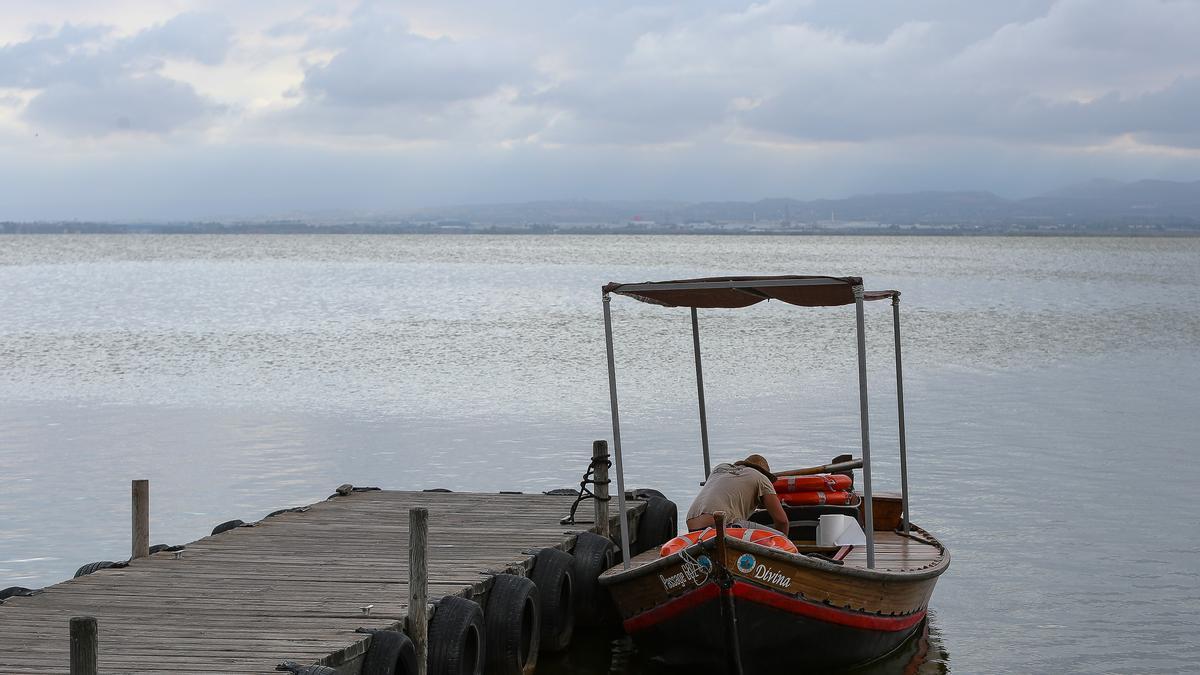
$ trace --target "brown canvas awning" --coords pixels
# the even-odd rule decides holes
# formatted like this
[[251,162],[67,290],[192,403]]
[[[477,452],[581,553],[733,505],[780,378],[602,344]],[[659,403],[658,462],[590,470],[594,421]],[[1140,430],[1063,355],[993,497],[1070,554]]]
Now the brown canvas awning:
[[898,298],[901,294],[899,290],[879,290],[875,291],[864,291],[864,300],[867,301],[882,300],[894,298]]
[[844,277],[787,275],[783,276],[756,276],[707,278],[639,283],[609,283],[603,287],[603,292],[624,295],[644,302],[671,307],[720,308],[742,308],[770,299],[779,300],[793,305],[814,307],[847,305],[855,302],[853,287],[862,285],[861,277]]

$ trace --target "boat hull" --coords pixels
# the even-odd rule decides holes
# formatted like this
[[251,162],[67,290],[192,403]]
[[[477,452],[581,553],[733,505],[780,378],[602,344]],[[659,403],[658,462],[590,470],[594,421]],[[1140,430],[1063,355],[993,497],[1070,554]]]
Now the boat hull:
[[[883,628],[868,622],[842,621],[831,621],[826,612],[829,608],[800,601],[736,580],[730,589],[736,618],[740,659],[745,673],[767,672],[771,669],[795,669],[801,662],[806,668],[821,669],[840,668],[868,662],[893,651],[919,628],[924,617],[923,611],[902,618]],[[642,650],[651,652],[656,659],[675,666],[710,666],[726,662],[728,645],[722,613],[720,589],[715,581],[691,593],[625,624],[626,630]],[[812,647],[796,650],[797,644]]]
[[921,625],[938,576],[948,567],[948,554],[924,570],[897,572],[859,569],[729,539],[723,564],[714,560],[717,548],[709,541],[669,557],[651,561],[626,571],[615,568],[602,576],[622,616],[624,627],[643,653],[671,665],[708,667],[729,663],[731,638],[723,608],[731,605],[736,622],[737,650],[745,673],[770,672],[771,667],[794,670],[799,666],[821,670],[851,667],[880,658],[902,645]]

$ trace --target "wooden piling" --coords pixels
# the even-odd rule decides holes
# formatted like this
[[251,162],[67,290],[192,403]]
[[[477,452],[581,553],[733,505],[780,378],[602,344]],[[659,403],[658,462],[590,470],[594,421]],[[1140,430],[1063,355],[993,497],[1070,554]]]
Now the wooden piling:
[[428,509],[421,507],[416,507],[409,510],[409,596],[406,631],[415,646],[418,675],[427,675],[428,636],[427,593],[428,575],[427,557],[428,551]]
[[96,618],[89,616],[73,617],[69,620],[70,631],[70,675],[98,675],[98,627]]
[[608,512],[609,499],[608,478],[608,445],[606,440],[595,440],[592,447],[592,460],[594,469],[595,493],[595,508],[594,523],[600,535],[610,539],[610,524]]
[[149,555],[149,514],[150,510],[149,497],[149,481],[144,479],[132,480],[132,543],[131,560],[144,557]]

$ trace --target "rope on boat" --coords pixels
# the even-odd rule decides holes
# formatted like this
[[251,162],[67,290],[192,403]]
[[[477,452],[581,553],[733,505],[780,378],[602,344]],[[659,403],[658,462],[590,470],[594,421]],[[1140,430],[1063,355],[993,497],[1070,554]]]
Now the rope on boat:
[[560,520],[560,525],[571,525],[580,522],[592,522],[590,521],[576,521],[576,515],[577,509],[583,501],[590,498],[605,502],[610,501],[612,496],[599,497],[588,487],[602,484],[606,486],[610,484],[611,480],[607,479],[602,482],[595,480],[595,472],[601,461],[606,468],[611,468],[612,464],[609,453],[593,456],[581,480],[578,496],[572,505],[568,516]]

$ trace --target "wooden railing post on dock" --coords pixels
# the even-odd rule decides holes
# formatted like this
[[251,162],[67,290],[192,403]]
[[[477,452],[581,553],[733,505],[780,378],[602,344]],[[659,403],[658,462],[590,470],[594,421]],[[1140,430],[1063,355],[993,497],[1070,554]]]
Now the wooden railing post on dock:
[[144,479],[132,480],[132,546],[131,559],[135,559],[149,555],[149,481]]
[[595,440],[592,447],[592,459],[594,470],[595,491],[595,510],[594,521],[598,529],[598,534],[610,539],[610,524],[608,512],[609,497],[608,480],[608,445],[606,440]]
[[409,599],[406,631],[415,646],[418,675],[427,675],[428,634],[427,595],[428,570],[427,561],[428,509],[417,507],[410,509],[409,578]]
[[93,616],[72,617],[69,622],[70,630],[70,675],[98,675],[98,630],[97,621]]

